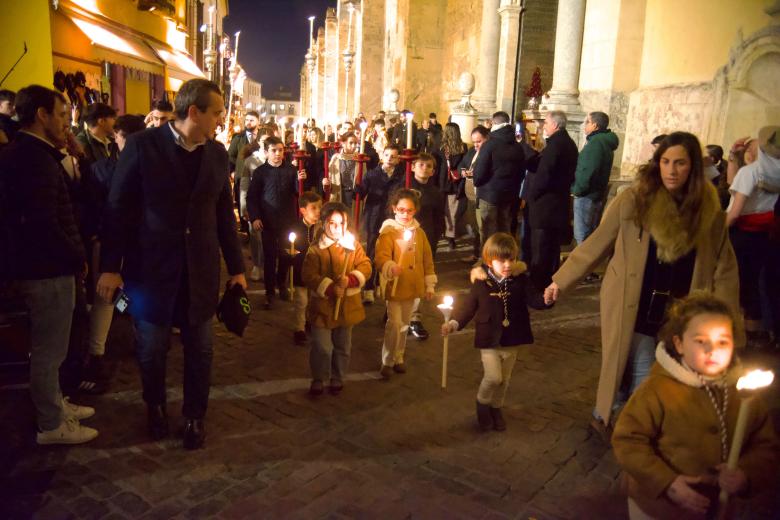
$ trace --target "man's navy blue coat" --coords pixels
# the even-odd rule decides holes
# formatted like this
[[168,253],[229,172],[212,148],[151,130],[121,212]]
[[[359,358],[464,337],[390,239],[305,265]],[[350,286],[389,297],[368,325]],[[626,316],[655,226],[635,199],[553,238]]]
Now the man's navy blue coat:
[[[220,290],[220,247],[231,276],[245,272],[237,231],[230,186],[228,156],[224,147],[214,140],[204,143],[200,169],[197,173],[186,171],[179,160],[175,139],[168,124],[130,136],[117,164],[108,198],[102,235],[101,272],[122,272],[126,291],[131,300],[130,311],[135,319],[166,325],[172,323],[178,290],[186,282],[189,289],[188,297],[187,322],[197,324],[209,319],[215,314]],[[190,195],[188,174],[198,175]],[[181,280],[185,272],[188,280]]]

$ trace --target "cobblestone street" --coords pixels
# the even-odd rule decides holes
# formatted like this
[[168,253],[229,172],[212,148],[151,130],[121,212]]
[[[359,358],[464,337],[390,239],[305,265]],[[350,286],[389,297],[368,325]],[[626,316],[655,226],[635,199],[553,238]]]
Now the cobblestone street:
[[[610,450],[587,426],[594,399],[600,360],[598,324],[598,285],[580,286],[550,311],[531,311],[536,344],[526,349],[516,365],[506,405],[507,432],[479,433],[474,418],[475,395],[482,371],[478,353],[473,347],[473,327],[450,337],[449,387],[440,389],[442,342],[438,332],[441,316],[433,304],[424,305],[424,322],[432,336],[426,341],[410,340],[407,350],[408,373],[379,381],[382,305],[378,302],[368,308],[368,319],[354,329],[351,375],[341,396],[308,397],[308,349],[292,345],[292,305],[283,301],[274,312],[262,311],[262,283],[249,284],[255,308],[244,338],[233,337],[217,322],[212,394],[207,423],[206,449],[186,453],[175,433],[181,423],[181,346],[175,336],[169,358],[169,408],[173,437],[157,444],[147,441],[145,412],[127,319],[115,319],[108,348],[114,374],[111,389],[104,396],[73,399],[96,407],[96,416],[84,422],[101,432],[96,441],[72,448],[35,446],[32,406],[26,388],[0,389],[2,435],[0,450],[0,518],[278,518],[457,518],[484,519],[627,518],[627,507],[620,488],[619,469]],[[440,288],[456,295],[467,288],[467,266],[458,260],[466,251],[439,254]],[[754,502],[748,518],[780,518],[780,497],[768,496]],[[776,381],[769,396],[776,426],[780,429],[780,386]],[[760,361],[778,371],[780,357],[762,354]]]

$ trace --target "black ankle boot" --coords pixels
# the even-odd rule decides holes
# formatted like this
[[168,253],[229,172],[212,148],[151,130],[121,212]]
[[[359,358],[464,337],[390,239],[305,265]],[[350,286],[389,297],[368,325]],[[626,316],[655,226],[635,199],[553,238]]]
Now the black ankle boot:
[[482,431],[488,431],[493,425],[493,420],[491,416],[491,410],[489,405],[479,403],[477,400],[476,404],[476,408],[478,424]]
[[185,425],[183,437],[183,445],[186,450],[195,450],[203,447],[206,435],[205,430],[205,426],[203,420],[187,419]]
[[489,412],[493,422],[493,429],[497,431],[502,431],[506,430],[506,423],[504,419],[500,408],[496,408],[490,407]]
[[166,405],[147,405],[148,429],[150,437],[155,441],[160,440],[168,436],[169,432]]

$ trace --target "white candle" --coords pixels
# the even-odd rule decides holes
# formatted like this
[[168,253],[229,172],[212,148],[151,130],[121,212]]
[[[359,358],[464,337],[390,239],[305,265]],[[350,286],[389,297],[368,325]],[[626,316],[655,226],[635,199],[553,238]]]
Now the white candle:
[[[743,442],[751,403],[753,396],[747,396],[741,401],[728,458],[727,465],[729,469],[736,469]],[[756,390],[766,387],[772,383],[774,376],[772,371],[754,370],[739,378],[736,387],[738,391],[743,390]],[[719,500],[721,505],[720,509],[725,510],[729,495],[724,489],[719,494]]]
[[359,153],[362,154],[364,153],[365,149],[366,129],[367,131],[368,123],[364,121],[360,123],[361,134],[360,132],[360,149]]
[[[355,247],[355,236],[348,232],[345,232],[344,236],[339,240],[339,244],[345,249],[345,257],[341,277],[345,277],[349,261],[350,252],[354,251]],[[342,297],[337,297],[334,313],[334,321],[338,320]]]
[[285,138],[285,126],[284,121],[282,118],[279,123],[280,138],[281,138],[283,145],[285,145],[286,147]]
[[295,251],[294,244],[296,239],[296,235],[294,232],[290,232],[288,238],[290,242],[290,253],[291,259],[289,275],[290,293],[290,300],[292,301],[294,297],[294,273],[292,260],[295,255]]
[[407,138],[406,149],[412,149],[412,144],[413,122],[413,114],[408,112],[407,117]]
[[[445,335],[443,339],[442,367],[441,382],[441,387],[446,389],[447,379],[448,351],[448,335]],[[437,306],[442,313],[444,318],[444,324],[448,325],[453,307],[454,298],[448,295],[443,298],[443,303],[438,305]]]
[[[399,259],[398,266],[403,268],[403,261],[405,253],[412,238],[413,234],[411,230],[407,229],[403,233],[403,240],[404,244]],[[400,273],[393,281],[393,286],[391,292],[391,296],[395,296],[396,291],[399,278],[400,278]]]
[[304,130],[305,120],[304,118],[298,118],[298,129],[299,133],[298,138],[299,149],[303,151],[305,143],[305,134]]

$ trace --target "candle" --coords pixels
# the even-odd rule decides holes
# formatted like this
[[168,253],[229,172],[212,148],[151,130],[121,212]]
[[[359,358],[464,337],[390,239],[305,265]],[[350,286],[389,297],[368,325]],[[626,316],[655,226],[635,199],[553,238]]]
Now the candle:
[[[442,389],[446,388],[447,380],[448,350],[448,335],[445,335],[443,339],[442,367],[441,384]],[[449,323],[454,301],[452,296],[447,295],[443,299],[443,303],[436,306],[442,312],[444,319],[445,326]]]
[[313,49],[313,24],[315,17],[316,16],[309,16],[308,19],[310,23],[310,39],[309,50]]
[[[751,403],[753,399],[753,395],[748,395],[741,401],[728,458],[727,465],[729,469],[736,469],[744,439],[748,416]],[[736,385],[737,391],[744,390],[749,391],[758,390],[771,384],[774,377],[773,371],[754,370],[741,377],[740,377]],[[722,489],[719,496],[721,514],[725,512],[729,497],[728,493]]]
[[305,139],[304,124],[305,126],[305,119],[301,117],[298,120],[298,129],[299,133],[298,138],[299,150],[304,151]]
[[[341,277],[343,279],[346,275],[347,269],[349,262],[349,258],[350,252],[353,252],[355,248],[355,236],[348,232],[345,232],[344,236],[338,242],[345,251],[344,262]],[[334,313],[334,321],[338,320],[342,297],[337,297]]]
[[366,132],[368,125],[369,124],[365,121],[364,121],[360,123],[361,134],[360,132],[360,149],[359,154],[363,154],[365,150],[365,144]]
[[294,295],[294,279],[293,260],[296,253],[294,245],[296,239],[296,235],[294,232],[290,232],[288,238],[290,242],[290,256],[291,258],[289,275],[290,291],[290,298],[292,302]]
[[413,113],[408,113],[406,117],[407,117],[407,138],[406,149],[412,149],[412,144],[413,122]]
[[[404,244],[399,259],[399,267],[403,267],[403,261],[404,255],[412,238],[413,234],[411,230],[407,229],[403,233],[403,240]],[[395,296],[398,280],[400,277],[400,273],[393,281],[393,286],[391,292],[391,296]]]
[[285,139],[285,126],[284,121],[282,118],[279,123],[280,138],[282,139],[282,143],[286,146]]

